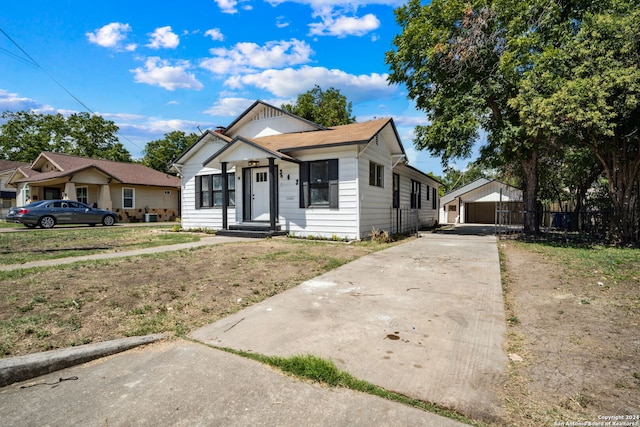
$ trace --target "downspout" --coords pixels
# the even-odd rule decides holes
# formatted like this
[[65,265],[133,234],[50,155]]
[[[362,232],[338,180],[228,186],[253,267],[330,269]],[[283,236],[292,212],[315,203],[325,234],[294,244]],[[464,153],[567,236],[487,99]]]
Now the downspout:
[[276,184],[275,161],[273,157],[268,157],[269,167],[269,196],[270,204],[269,202],[270,210],[270,230],[275,232],[276,228],[276,190],[277,192]]
[[[360,187],[359,162],[359,155],[358,151],[355,159],[356,163],[356,185],[358,197],[356,199],[356,210],[357,214],[356,223],[356,240],[362,240],[361,229],[361,197],[363,197],[363,193]],[[357,152],[357,146],[356,149]]]
[[228,183],[227,166],[227,162],[221,162],[222,186],[222,196],[223,200],[222,207],[222,229],[227,231],[228,227],[228,220],[227,216],[228,212]]

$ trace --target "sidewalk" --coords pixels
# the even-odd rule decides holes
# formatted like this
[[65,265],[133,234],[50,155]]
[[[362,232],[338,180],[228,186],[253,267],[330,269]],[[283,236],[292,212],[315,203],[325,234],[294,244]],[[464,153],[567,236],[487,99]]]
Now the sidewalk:
[[172,245],[154,247],[117,252],[108,252],[96,254],[72,257],[62,258],[8,265],[0,265],[0,271],[9,271],[28,268],[39,267],[55,266],[63,264],[68,264],[81,261],[119,258],[138,255],[152,254],[175,251],[186,249],[218,244],[233,242],[248,241],[246,242],[254,241],[254,239],[235,237],[213,236],[208,236],[200,239],[199,241]]

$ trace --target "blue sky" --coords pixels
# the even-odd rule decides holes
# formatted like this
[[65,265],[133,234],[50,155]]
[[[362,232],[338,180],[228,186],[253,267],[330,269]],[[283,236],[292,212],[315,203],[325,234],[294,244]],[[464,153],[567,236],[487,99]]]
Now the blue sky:
[[[393,117],[412,166],[442,175],[440,160],[413,148],[413,127],[426,122],[424,113],[415,110],[402,86],[388,86],[387,77],[389,70],[384,61],[385,52],[391,49],[393,37],[400,32],[392,11],[405,2],[398,0],[191,0],[183,2],[168,1],[94,0],[23,0],[3,3],[0,27],[12,40],[0,32],[0,111],[33,110],[40,113],[69,113],[86,110],[67,90],[93,111],[114,122],[120,127],[120,140],[136,159],[146,143],[174,130],[193,132],[228,124],[257,98],[279,106],[318,85],[324,89],[335,87],[351,101],[357,122],[378,117]],[[20,48],[38,63],[41,69],[30,63]]]

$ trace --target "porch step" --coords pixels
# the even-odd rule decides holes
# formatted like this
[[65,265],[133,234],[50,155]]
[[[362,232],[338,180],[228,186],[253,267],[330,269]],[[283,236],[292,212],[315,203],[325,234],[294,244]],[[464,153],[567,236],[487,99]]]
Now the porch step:
[[[228,226],[229,230],[255,231],[270,231],[270,224],[267,222],[242,222],[244,223],[232,224]],[[275,228],[276,231],[280,231],[281,229],[280,225],[276,225]]]
[[260,230],[238,229],[229,229],[227,230],[220,230],[216,231],[216,235],[223,236],[239,237],[254,238],[265,238],[277,236],[283,236],[289,234],[285,231],[277,230],[276,231],[268,230]]

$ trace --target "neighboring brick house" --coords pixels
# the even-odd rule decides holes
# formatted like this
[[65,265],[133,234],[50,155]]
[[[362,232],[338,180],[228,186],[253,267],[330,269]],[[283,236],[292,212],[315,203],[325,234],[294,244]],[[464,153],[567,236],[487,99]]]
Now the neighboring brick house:
[[157,214],[157,221],[169,221],[179,217],[180,197],[180,179],[172,175],[157,171],[140,164],[94,159],[50,152],[42,152],[31,165],[17,167],[9,177],[7,185],[16,189],[16,205],[24,205],[31,201],[61,198],[80,201],[99,208],[112,210],[117,213],[120,222],[135,222],[144,221],[146,214]]

